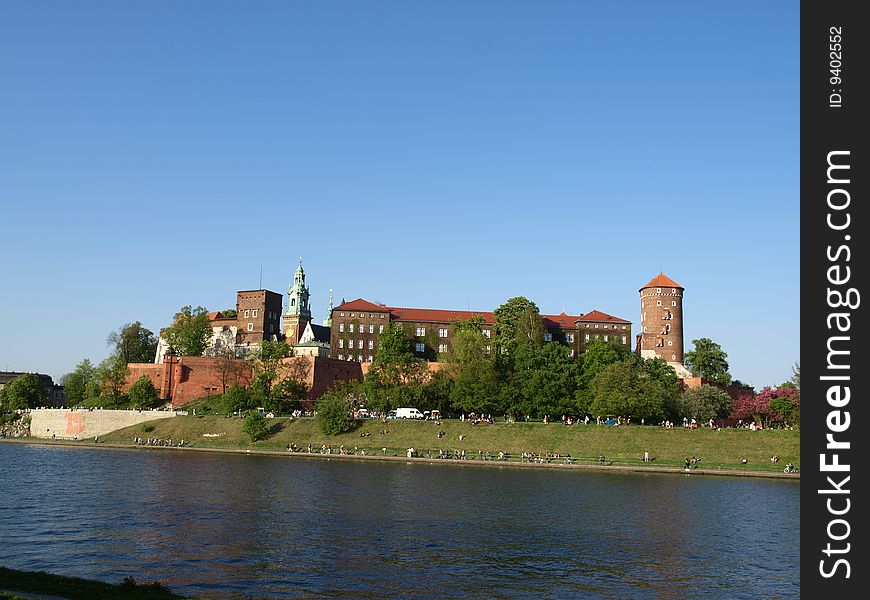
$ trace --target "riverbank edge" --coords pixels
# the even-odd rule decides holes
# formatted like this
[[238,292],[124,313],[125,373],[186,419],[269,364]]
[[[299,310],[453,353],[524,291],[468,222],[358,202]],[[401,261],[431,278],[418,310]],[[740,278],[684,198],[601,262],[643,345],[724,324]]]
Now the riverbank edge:
[[401,456],[359,455],[344,455],[257,449],[233,448],[183,447],[140,446],[106,443],[97,443],[82,441],[47,440],[35,438],[3,438],[0,442],[44,446],[137,451],[165,451],[233,454],[340,460],[404,462],[414,464],[446,465],[480,467],[580,470],[634,474],[652,473],[678,475],[701,475],[735,477],[747,477],[795,480],[800,480],[800,473],[788,473],[760,471],[738,471],[715,469],[694,468],[689,471],[681,468],[649,466],[577,464],[520,462],[440,459],[421,457],[409,458]]

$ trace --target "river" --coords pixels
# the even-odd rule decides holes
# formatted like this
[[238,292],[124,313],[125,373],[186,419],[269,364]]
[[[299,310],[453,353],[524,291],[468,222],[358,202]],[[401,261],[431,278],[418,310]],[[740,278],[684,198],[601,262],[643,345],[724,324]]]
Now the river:
[[125,577],[166,583],[176,592],[204,598],[354,597],[359,598],[571,598],[580,597],[655,598],[799,598],[799,482],[748,478],[521,469],[446,464],[357,462],[351,460],[41,446],[0,443],[0,566],[119,582]]

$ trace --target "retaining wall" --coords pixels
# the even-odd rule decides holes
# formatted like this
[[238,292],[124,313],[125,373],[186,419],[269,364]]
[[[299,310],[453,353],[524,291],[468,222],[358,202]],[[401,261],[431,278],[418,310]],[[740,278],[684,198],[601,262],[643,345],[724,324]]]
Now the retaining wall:
[[30,431],[32,437],[62,439],[81,439],[99,436],[129,426],[154,420],[175,417],[177,412],[158,410],[153,411],[121,410],[80,410],[58,409],[37,409],[30,412],[31,420]]

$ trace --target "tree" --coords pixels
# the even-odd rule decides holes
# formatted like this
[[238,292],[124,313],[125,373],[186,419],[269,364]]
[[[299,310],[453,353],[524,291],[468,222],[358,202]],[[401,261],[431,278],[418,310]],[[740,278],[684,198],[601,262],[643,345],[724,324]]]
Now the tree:
[[728,394],[716,387],[706,384],[696,388],[690,388],[685,390],[680,397],[678,417],[694,418],[701,422],[705,422],[711,419],[726,417],[730,412],[732,400]]
[[35,373],[27,373],[18,376],[13,379],[0,390],[0,409],[4,412],[9,412],[42,406],[46,406],[48,399],[44,384]]
[[230,347],[224,347],[217,351],[216,355],[217,361],[216,367],[221,379],[221,386],[222,392],[227,390],[229,384],[237,384],[244,375],[250,372],[251,364],[247,361],[236,357],[235,349]]
[[576,405],[578,414],[584,415],[589,413],[591,409],[593,394],[590,388],[592,380],[602,371],[609,366],[627,359],[632,355],[627,348],[614,339],[608,341],[595,337],[587,343],[584,353],[580,357],[580,376],[576,395]]
[[423,392],[423,385],[429,379],[430,374],[424,361],[416,357],[414,350],[414,342],[400,325],[394,324],[385,329],[378,337],[378,353],[366,376],[365,383],[365,392],[368,399],[368,408],[381,413],[400,406],[414,406],[421,399]]
[[693,340],[694,350],[685,353],[684,358],[685,364],[695,377],[702,377],[713,383],[717,383],[728,386],[731,381],[731,376],[728,370],[727,354],[721,349],[720,345],[707,338]]
[[[503,352],[510,356],[520,339],[536,345],[543,342],[544,329],[540,319],[539,310],[535,303],[521,296],[509,299],[494,311],[495,321],[496,344],[499,354]],[[536,339],[540,333],[540,342]]]
[[253,370],[256,376],[251,388],[255,396],[261,397],[261,402],[265,402],[272,397],[272,388],[279,380],[279,373],[281,361],[286,358],[291,357],[293,353],[292,348],[283,340],[264,340],[259,346],[249,357],[252,362]]
[[637,419],[658,420],[664,418],[668,392],[664,384],[650,375],[644,368],[642,359],[631,358],[608,366],[594,377],[590,385],[592,400],[591,410],[597,416],[629,416]]
[[[77,365],[73,372],[64,375],[61,379],[61,383],[64,387],[64,396],[67,406],[72,407],[79,406],[89,397],[87,388],[89,383],[94,378],[95,369],[90,360],[86,358]],[[99,396],[99,390],[97,385],[96,396]]]
[[114,355],[107,358],[97,366],[94,377],[100,382],[101,397],[110,402],[102,404],[106,408],[116,408],[123,404],[123,388],[130,373],[126,363],[120,356]]
[[318,426],[324,434],[336,435],[350,431],[355,423],[352,415],[354,399],[359,390],[359,386],[350,382],[339,382],[324,393],[316,403],[316,419]]
[[213,333],[206,309],[201,306],[194,308],[188,305],[183,307],[175,316],[173,324],[162,331],[163,335],[169,345],[182,355],[191,356],[201,356],[204,352],[209,339]]
[[466,412],[473,412],[495,414],[505,414],[507,406],[506,396],[502,394],[502,377],[494,361],[490,360],[472,362],[465,366],[455,380],[451,394],[453,404],[458,408]]
[[538,347],[520,344],[517,348],[514,362],[513,387],[521,392],[521,399],[515,412],[536,417],[550,415],[576,414],[575,394],[578,387],[581,372],[578,360],[571,356],[570,349],[559,343],[548,343]]
[[149,409],[158,407],[163,403],[159,397],[159,393],[148,376],[143,375],[133,383],[128,392],[128,396],[131,407],[139,409]]
[[133,323],[128,323],[121,327],[118,331],[109,333],[106,344],[114,346],[114,354],[126,363],[148,363],[154,360],[158,343],[157,339],[151,331],[137,321]]
[[268,429],[265,418],[257,413],[250,413],[245,419],[243,423],[242,429],[250,438],[251,442],[255,442],[266,437],[268,433]]
[[241,387],[234,383],[223,394],[222,399],[224,407],[227,413],[234,413],[238,411],[247,410],[254,407],[250,392],[247,388]]

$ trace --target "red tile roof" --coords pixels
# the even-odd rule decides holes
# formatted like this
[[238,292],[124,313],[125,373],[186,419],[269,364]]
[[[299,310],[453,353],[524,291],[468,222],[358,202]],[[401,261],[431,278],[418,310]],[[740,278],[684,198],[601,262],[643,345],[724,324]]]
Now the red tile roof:
[[662,273],[654,278],[648,283],[638,291],[648,288],[655,287],[671,287],[675,288],[684,289],[684,288],[674,281]]
[[[398,307],[389,307],[374,304],[363,299],[359,299],[343,303],[334,309],[348,310],[390,312],[392,319],[396,321],[442,323],[447,324],[462,320],[467,320],[473,317],[482,317],[485,323],[491,325],[495,324],[495,316],[493,312],[481,311],[469,311],[442,309],[429,309]],[[569,315],[564,312],[558,315],[540,315],[546,328],[574,329],[576,321],[591,321],[630,324],[630,322],[593,309],[590,313],[579,316]]]
[[588,321],[617,323],[626,324],[630,324],[630,322],[597,310],[593,310],[586,314],[576,318],[575,321],[579,321],[583,322]]
[[384,312],[389,310],[386,306],[375,304],[361,298],[349,302],[345,302],[334,308],[334,310],[347,310],[370,311],[375,311]]
[[461,320],[467,320],[475,316],[479,316],[483,318],[486,323],[494,324],[495,320],[494,313],[481,311],[467,311],[432,309],[425,309],[394,307],[389,307],[389,310],[395,320],[402,321],[432,322],[439,323],[449,323]]

